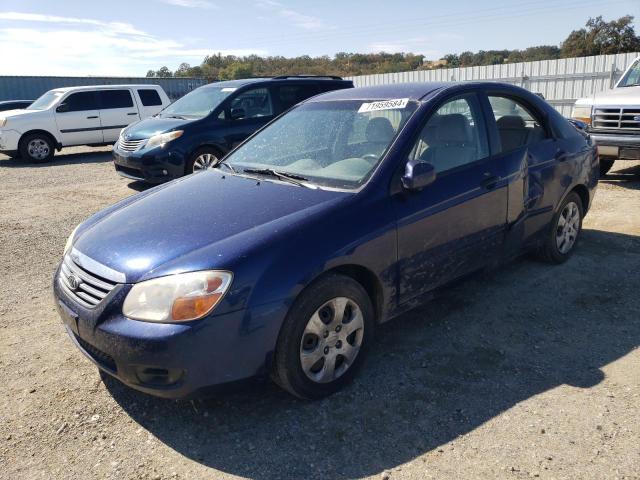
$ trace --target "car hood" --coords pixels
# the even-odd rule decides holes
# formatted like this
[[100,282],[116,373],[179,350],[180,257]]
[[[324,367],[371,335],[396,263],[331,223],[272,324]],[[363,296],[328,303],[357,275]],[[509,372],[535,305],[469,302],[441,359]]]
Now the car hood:
[[[224,268],[236,259],[228,258],[243,248],[250,249],[257,242],[264,243],[300,222],[309,220],[313,215],[333,207],[354,194],[301,187],[293,185],[228,175],[216,170],[195,174],[159,187],[102,215],[98,212],[96,221],[87,220],[88,227],[81,230],[74,242],[74,249],[107,267],[123,273],[129,283],[171,273],[210,268]],[[188,256],[188,260],[181,264],[180,258]],[[171,271],[165,266],[170,263]]]
[[622,105],[640,105],[640,86],[632,86],[630,87],[624,87],[616,88],[594,94],[593,97],[580,99],[576,104],[581,105],[609,105],[613,106]]
[[193,122],[195,120],[189,120],[174,118],[169,118],[151,117],[128,126],[122,133],[127,136],[127,139],[138,140],[149,138],[156,134],[162,133],[176,129],[186,124]]
[[36,115],[40,114],[45,111],[37,110],[15,109],[12,110],[0,111],[0,118],[16,118],[21,117],[25,115]]

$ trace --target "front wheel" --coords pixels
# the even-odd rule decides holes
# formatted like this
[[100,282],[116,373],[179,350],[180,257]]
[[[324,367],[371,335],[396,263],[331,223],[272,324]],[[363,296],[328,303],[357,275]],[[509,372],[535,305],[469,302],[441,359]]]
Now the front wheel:
[[340,389],[351,380],[364,357],[367,349],[372,340],[375,321],[372,303],[364,288],[356,281],[343,275],[331,274],[322,278],[303,291],[290,309],[279,336],[272,375],[276,383],[294,395],[306,399],[315,399],[329,395]]
[[19,151],[21,157],[26,160],[38,163],[42,163],[50,161],[54,157],[55,147],[52,138],[46,134],[35,133],[27,135],[20,140]]
[[550,232],[546,239],[541,252],[543,258],[548,262],[557,264],[565,262],[573,253],[582,227],[583,211],[582,201],[576,192],[571,192],[564,200],[554,217],[552,221]]
[[218,151],[210,147],[203,147],[195,151],[189,159],[186,165],[185,174],[195,173],[201,171],[213,168],[219,163],[221,156]]

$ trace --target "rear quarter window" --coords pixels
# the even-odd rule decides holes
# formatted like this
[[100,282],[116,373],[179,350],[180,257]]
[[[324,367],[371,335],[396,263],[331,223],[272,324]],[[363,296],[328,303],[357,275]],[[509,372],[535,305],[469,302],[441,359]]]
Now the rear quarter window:
[[140,98],[143,106],[158,106],[162,105],[162,101],[158,93],[155,89],[139,89],[138,92]]

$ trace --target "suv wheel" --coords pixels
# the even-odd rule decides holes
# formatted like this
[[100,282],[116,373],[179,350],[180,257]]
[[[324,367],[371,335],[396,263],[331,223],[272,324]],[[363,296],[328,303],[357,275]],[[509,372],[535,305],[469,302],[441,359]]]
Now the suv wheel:
[[278,339],[272,376],[279,385],[294,395],[306,399],[320,398],[332,394],[350,381],[359,367],[372,340],[374,327],[374,311],[370,298],[362,286],[354,280],[343,275],[331,274],[322,278],[303,291],[293,304],[284,323]]
[[221,156],[217,150],[211,147],[204,147],[197,150],[191,156],[186,165],[185,174],[193,173],[213,168],[219,163]]
[[26,160],[38,163],[42,163],[50,161],[53,157],[55,152],[55,148],[53,140],[49,135],[40,133],[36,133],[32,134],[28,134],[21,139],[19,147],[19,152],[22,158]]

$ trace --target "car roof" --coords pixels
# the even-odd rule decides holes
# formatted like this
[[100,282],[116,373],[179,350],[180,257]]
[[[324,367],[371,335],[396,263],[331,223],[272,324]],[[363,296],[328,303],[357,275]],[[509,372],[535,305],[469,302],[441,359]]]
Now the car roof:
[[155,84],[117,84],[115,85],[109,84],[107,85],[93,85],[75,86],[55,88],[51,89],[53,91],[63,92],[74,91],[90,90],[97,89],[110,89],[133,88],[159,88],[159,85]]
[[442,91],[461,87],[470,88],[476,88],[480,87],[495,88],[514,90],[523,90],[512,85],[498,82],[467,82],[422,82],[400,83],[360,87],[351,89],[335,90],[316,96],[306,101],[309,102],[316,102],[338,100],[386,100],[404,98],[411,100],[418,101],[437,91]]
[[328,82],[347,83],[352,84],[351,80],[343,79],[339,77],[325,76],[300,76],[293,75],[289,76],[269,77],[256,77],[234,80],[229,80],[211,83],[202,87],[203,88],[239,88],[246,85],[260,83],[298,82],[320,82],[324,83]]

